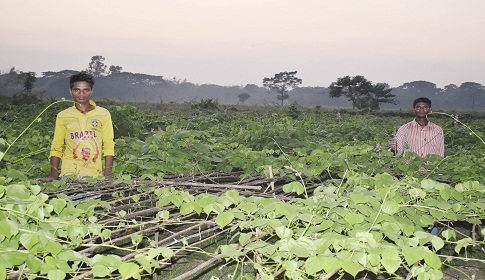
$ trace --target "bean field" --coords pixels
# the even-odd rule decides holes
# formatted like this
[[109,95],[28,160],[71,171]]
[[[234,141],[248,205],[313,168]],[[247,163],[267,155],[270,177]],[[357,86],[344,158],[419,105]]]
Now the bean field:
[[387,146],[398,127],[414,118],[411,111],[381,111],[361,112],[349,109],[290,106],[222,106],[200,102],[183,104],[117,103],[105,100],[97,103],[111,111],[115,132],[115,161],[112,181],[101,178],[69,178],[40,185],[35,179],[47,176],[50,167],[48,158],[56,114],[73,103],[63,101],[47,104],[3,106],[0,110],[0,279],[95,279],[381,279],[485,279],[484,222],[485,216],[485,112],[434,112],[428,116],[431,121],[443,127],[445,135],[445,157],[416,158],[411,155],[396,158]]

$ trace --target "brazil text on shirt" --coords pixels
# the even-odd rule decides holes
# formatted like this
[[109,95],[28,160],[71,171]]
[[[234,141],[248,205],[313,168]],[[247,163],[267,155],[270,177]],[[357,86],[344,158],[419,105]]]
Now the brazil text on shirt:
[[97,138],[96,133],[97,132],[93,130],[89,131],[85,130],[87,131],[75,132],[71,132],[70,134],[70,138],[73,139],[91,138]]

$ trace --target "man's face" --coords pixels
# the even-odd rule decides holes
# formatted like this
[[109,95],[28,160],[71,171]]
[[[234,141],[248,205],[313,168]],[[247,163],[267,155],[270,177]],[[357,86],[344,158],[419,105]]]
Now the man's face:
[[85,82],[75,82],[70,92],[75,102],[81,104],[89,104],[89,101],[93,92],[93,91],[89,83]]
[[91,149],[86,147],[82,149],[81,152],[83,160],[85,160],[89,159],[91,151]]
[[414,107],[414,111],[416,116],[419,117],[425,117],[431,112],[431,108],[427,103],[423,102],[418,102]]

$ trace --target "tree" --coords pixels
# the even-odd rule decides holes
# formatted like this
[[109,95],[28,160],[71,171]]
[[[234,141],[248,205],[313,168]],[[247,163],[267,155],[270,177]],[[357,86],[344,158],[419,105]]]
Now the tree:
[[480,109],[481,105],[480,106],[480,101],[485,99],[485,87],[479,83],[471,82],[463,82],[457,90],[458,94],[457,97],[459,97],[455,104],[465,105],[467,110],[471,110]]
[[23,88],[27,95],[31,95],[33,89],[37,78],[36,77],[36,73],[34,72],[24,72],[23,74],[22,72],[23,80]]
[[438,90],[436,86],[436,84],[426,81],[415,81],[411,82],[405,83],[399,87],[400,89],[411,90],[419,92],[420,94],[424,94],[428,93],[431,94],[435,94]]
[[485,91],[485,87],[479,83],[471,82],[465,82],[460,85],[459,89],[465,91],[483,92]]
[[22,86],[23,82],[22,72],[15,69],[15,67],[12,67],[7,75],[8,75],[8,77],[5,82],[5,86],[13,86],[17,89],[15,90],[18,91],[21,84]]
[[56,71],[58,72],[52,71],[42,72],[43,77],[46,78],[50,78],[63,79],[75,74],[79,72],[80,71],[74,70],[62,70],[60,71]]
[[95,77],[99,77],[105,75],[107,66],[104,63],[105,58],[104,57],[100,55],[95,55],[97,56],[93,56],[90,63],[89,62],[89,66],[86,71]]
[[19,87],[21,86],[23,90],[27,95],[31,94],[35,84],[37,78],[36,77],[36,73],[34,72],[29,72],[17,71],[13,66],[8,73],[8,77],[5,83],[7,85],[14,85],[16,88],[17,92],[19,92]]
[[241,102],[241,104],[245,104],[243,103],[250,98],[250,97],[249,93],[243,92],[245,93],[240,93],[238,96],[239,102]]
[[458,87],[458,86],[454,84],[451,84],[444,86],[443,92],[451,92],[459,88]]
[[337,98],[343,95],[348,98],[348,100],[352,102],[353,108],[362,109],[379,109],[381,103],[390,103],[395,104],[393,97],[395,96],[391,93],[392,89],[388,87],[388,85],[381,83],[374,85],[363,76],[353,76],[355,77],[346,76],[340,78],[329,86],[329,96],[332,98]]
[[121,73],[122,69],[122,67],[120,66],[111,65],[109,68],[109,74],[117,74]]
[[283,106],[285,100],[289,98],[289,91],[294,89],[298,87],[303,81],[295,76],[297,71],[291,72],[281,72],[277,74],[272,78],[263,78],[263,86],[271,90],[276,92],[278,94],[277,99],[281,101],[281,106]]
[[[36,93],[33,92],[36,80],[37,80],[35,72],[29,72],[17,71],[13,66],[9,72],[7,80],[5,84],[7,85],[12,84],[16,87],[16,91],[12,94],[12,104],[16,105],[19,104],[33,104],[38,102],[42,99],[40,97],[45,91],[40,91]],[[22,87],[22,90],[19,88]]]

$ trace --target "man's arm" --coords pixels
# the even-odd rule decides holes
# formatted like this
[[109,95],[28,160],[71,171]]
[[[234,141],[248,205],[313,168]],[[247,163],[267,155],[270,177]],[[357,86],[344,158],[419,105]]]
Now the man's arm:
[[114,160],[114,156],[105,156],[105,163],[104,176],[108,179],[110,179],[112,176],[112,169]]
[[50,159],[50,170],[51,168],[50,175],[47,177],[38,179],[39,182],[51,182],[55,180],[59,179],[59,170],[58,172],[60,162],[60,158],[55,156],[51,156]]

